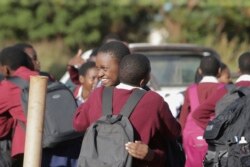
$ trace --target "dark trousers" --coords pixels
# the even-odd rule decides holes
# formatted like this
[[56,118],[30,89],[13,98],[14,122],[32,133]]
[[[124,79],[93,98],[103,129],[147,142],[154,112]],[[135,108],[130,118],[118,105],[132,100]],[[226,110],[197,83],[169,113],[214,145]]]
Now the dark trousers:
[[16,156],[12,159],[12,167],[23,167],[23,157],[24,159],[23,154],[21,154]]

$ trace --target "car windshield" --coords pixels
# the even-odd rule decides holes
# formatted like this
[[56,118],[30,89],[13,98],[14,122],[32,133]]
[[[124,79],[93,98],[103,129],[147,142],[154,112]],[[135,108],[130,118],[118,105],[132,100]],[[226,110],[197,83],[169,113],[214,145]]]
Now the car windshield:
[[151,63],[151,68],[152,68],[151,72],[157,85],[161,87],[174,86],[186,86],[191,83],[194,82],[194,78],[197,68],[199,65],[202,55],[189,54],[177,53],[162,53],[156,52],[158,53],[152,53],[146,52],[142,54],[144,54],[148,57]]

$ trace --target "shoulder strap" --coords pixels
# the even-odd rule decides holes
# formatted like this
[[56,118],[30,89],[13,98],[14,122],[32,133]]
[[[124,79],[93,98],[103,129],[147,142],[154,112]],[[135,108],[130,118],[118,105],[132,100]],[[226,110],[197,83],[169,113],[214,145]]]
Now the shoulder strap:
[[133,90],[133,91],[126,103],[123,107],[121,111],[121,115],[126,116],[128,119],[131,114],[133,110],[137,104],[144,95],[146,92],[145,90],[137,89]]
[[198,85],[195,84],[191,85],[188,93],[190,102],[191,110],[191,112],[195,110],[199,105],[199,101],[198,97],[197,86]]
[[102,96],[102,109],[103,115],[107,115],[112,114],[112,105],[113,91],[114,87],[104,87],[103,93]]
[[[8,77],[7,80],[13,83],[19,87],[19,88],[23,89],[28,87],[29,86],[29,82],[19,77],[15,77],[17,76],[13,77]],[[22,121],[18,120],[18,122],[23,129],[26,130],[26,126]],[[24,115],[25,113],[27,114],[24,110]]]
[[[134,108],[146,92],[145,90],[135,89],[130,96],[125,104],[121,110],[120,114],[125,116],[128,117],[130,116]],[[102,100],[102,107],[103,115],[107,115],[112,114],[112,103],[113,91],[114,87],[105,87],[103,91]]]
[[13,83],[22,89],[27,88],[29,86],[29,82],[19,77],[15,77],[17,76],[13,77],[8,77],[7,80]]
[[225,87],[228,92],[230,92],[237,87],[235,86],[237,85],[231,84],[226,84]]

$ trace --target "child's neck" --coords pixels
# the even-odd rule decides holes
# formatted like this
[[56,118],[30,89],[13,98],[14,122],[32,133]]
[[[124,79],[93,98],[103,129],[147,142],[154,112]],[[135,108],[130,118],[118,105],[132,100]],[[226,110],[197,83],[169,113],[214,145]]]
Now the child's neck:
[[85,89],[84,88],[81,95],[84,100],[86,100],[88,98],[90,91]]

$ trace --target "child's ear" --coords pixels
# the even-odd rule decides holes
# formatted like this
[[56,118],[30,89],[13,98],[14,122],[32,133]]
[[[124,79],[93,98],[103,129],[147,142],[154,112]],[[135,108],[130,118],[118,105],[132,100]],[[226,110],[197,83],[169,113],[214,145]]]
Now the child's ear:
[[201,75],[203,75],[203,73],[201,69],[202,68],[198,68],[198,73]]
[[79,81],[82,85],[85,81],[85,78],[84,77],[80,75],[79,77]]
[[1,67],[1,73],[6,77],[12,76],[11,75],[11,71],[9,67],[5,65],[4,65],[2,66]]
[[221,75],[222,71],[220,67],[218,70],[218,75]]
[[146,77],[140,81],[140,87],[143,87],[144,86],[149,82],[150,78],[150,74],[148,74],[147,77]]

